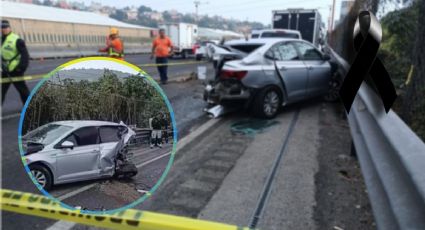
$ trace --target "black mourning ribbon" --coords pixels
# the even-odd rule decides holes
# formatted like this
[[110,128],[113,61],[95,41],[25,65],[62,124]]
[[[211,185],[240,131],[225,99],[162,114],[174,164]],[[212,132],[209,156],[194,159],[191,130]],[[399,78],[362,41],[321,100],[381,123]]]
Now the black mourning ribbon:
[[357,52],[356,56],[346,76],[339,92],[347,113],[349,113],[356,95],[359,90],[362,83],[369,73],[381,97],[386,113],[388,113],[394,102],[397,96],[395,89],[390,77],[381,60],[376,57],[382,37],[382,28],[375,16],[368,11],[361,11],[355,24],[353,35],[354,35],[354,47]]

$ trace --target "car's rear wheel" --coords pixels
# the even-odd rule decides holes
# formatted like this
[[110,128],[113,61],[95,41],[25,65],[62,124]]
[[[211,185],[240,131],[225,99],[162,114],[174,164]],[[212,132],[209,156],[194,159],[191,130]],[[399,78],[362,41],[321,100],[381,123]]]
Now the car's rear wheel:
[[41,185],[43,189],[48,190],[52,187],[52,176],[50,172],[46,167],[39,165],[30,165],[29,167],[32,174],[35,180]]
[[253,112],[255,116],[269,119],[274,118],[277,114],[282,103],[282,97],[279,90],[275,87],[270,86],[263,89],[256,96],[254,100],[253,109],[252,113]]

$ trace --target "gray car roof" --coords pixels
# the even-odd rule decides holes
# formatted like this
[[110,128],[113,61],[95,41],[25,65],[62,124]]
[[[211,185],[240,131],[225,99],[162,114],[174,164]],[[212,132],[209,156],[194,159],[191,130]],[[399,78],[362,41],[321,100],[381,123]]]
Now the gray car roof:
[[249,40],[244,39],[232,40],[226,42],[225,45],[229,45],[244,44],[260,44],[258,43],[265,44],[269,44],[267,43],[273,44],[277,42],[286,41],[300,41],[299,39],[287,38],[259,38],[255,39],[247,39]]
[[68,120],[64,121],[59,121],[53,122],[50,124],[54,124],[70,126],[75,128],[91,126],[111,126],[111,125],[115,126],[120,125],[120,124],[113,122],[104,121],[88,120]]

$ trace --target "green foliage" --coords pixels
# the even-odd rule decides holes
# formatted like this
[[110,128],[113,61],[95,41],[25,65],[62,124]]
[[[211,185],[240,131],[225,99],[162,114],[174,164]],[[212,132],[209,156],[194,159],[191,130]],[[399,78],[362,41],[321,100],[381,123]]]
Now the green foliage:
[[381,19],[381,23],[383,31],[383,39],[380,50],[379,56],[383,61],[387,69],[390,74],[395,85],[398,86],[402,85],[406,80],[412,61],[412,57],[416,36],[417,21],[419,15],[419,11],[417,6],[419,1],[416,1],[412,6],[399,10],[391,12],[386,15]]
[[116,122],[122,121],[129,125],[135,125],[138,127],[148,127],[148,119],[160,113],[168,114],[168,109],[160,93],[144,78],[134,75],[120,80],[113,71],[105,70],[102,77],[97,81],[77,81],[68,78],[59,83],[50,81],[46,82],[33,97],[26,111],[23,127],[23,134],[44,124],[55,121],[68,120],[100,120]]

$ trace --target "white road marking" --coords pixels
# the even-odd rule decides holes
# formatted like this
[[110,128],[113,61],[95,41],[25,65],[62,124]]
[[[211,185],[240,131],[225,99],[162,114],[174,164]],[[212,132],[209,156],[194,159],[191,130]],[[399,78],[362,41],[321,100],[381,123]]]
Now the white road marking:
[[59,221],[58,221],[54,224],[47,228],[45,229],[48,230],[69,230],[73,228],[76,224],[77,223],[61,220]]
[[199,127],[194,131],[180,140],[178,140],[177,144],[177,148],[176,153],[177,153],[188,144],[198,136],[199,136],[207,130],[218,123],[221,119],[210,119],[209,121]]
[[150,160],[137,165],[135,166],[138,168],[140,168],[141,167],[149,164],[165,157],[169,155],[171,155],[172,152],[167,152],[169,153],[166,153]]
[[95,183],[87,185],[75,190],[65,194],[58,197],[57,198],[58,200],[62,201],[78,194],[88,190],[92,188],[98,184],[99,183]]
[[20,113],[15,113],[17,114],[13,114],[4,116],[1,117],[1,120],[6,120],[18,117],[20,116]]

